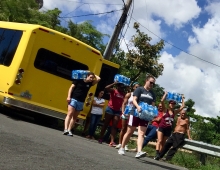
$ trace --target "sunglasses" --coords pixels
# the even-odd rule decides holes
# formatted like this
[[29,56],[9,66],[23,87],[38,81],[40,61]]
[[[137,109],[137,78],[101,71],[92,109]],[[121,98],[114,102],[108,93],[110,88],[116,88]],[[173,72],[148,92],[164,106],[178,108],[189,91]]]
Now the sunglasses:
[[154,82],[150,82],[151,85],[155,85],[155,83]]
[[177,103],[173,102],[171,102],[169,103],[175,105]]

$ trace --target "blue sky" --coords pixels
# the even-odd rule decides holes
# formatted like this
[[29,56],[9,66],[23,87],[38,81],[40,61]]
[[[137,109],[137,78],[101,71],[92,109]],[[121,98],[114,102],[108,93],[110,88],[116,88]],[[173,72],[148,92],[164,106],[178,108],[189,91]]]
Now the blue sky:
[[[134,6],[132,17],[142,25],[141,30],[153,38],[151,44],[155,43],[160,40],[157,36],[161,37],[161,38],[183,50],[200,58],[211,62],[220,66],[220,12],[220,2],[217,0],[186,0],[171,0],[133,0]],[[195,102],[196,113],[205,116],[216,117],[220,112],[220,102],[218,102],[220,95],[220,78],[220,67],[215,66],[185,53],[178,49],[168,44],[165,47],[161,54],[160,62],[164,64],[165,68],[162,76],[157,79],[157,83],[169,91],[184,93],[187,99],[192,98]],[[57,7],[63,11],[62,16],[71,13],[67,16],[75,16],[87,14],[93,14],[105,12],[113,10],[118,10],[122,8],[123,4],[122,0],[95,0],[91,1],[87,0],[45,0],[43,10],[50,9]],[[91,20],[96,28],[103,33],[111,35],[116,24],[121,14],[120,11],[105,15],[101,15],[82,17],[76,17],[70,18],[74,22],[80,23],[86,20]],[[123,41],[122,40],[121,48],[126,50],[126,46],[124,42],[128,42],[131,36],[135,34],[133,27],[134,20],[129,21],[131,14],[130,12],[123,34],[128,26],[128,28]],[[152,35],[148,30],[149,30],[158,36]],[[108,40],[106,36],[105,40],[106,44]],[[118,5],[107,5],[109,4],[120,4]],[[63,20],[61,24],[66,24]]]

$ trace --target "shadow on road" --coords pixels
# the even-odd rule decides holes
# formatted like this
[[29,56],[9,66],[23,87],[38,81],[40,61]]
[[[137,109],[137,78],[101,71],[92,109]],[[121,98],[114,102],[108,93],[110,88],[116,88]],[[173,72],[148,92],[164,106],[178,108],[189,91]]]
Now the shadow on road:
[[63,121],[61,120],[44,115],[36,113],[30,111],[22,110],[19,109],[19,110],[6,107],[2,106],[0,108],[0,113],[6,116],[11,119],[15,120],[16,121],[24,121],[26,122],[35,124],[43,126],[57,130],[63,130]]

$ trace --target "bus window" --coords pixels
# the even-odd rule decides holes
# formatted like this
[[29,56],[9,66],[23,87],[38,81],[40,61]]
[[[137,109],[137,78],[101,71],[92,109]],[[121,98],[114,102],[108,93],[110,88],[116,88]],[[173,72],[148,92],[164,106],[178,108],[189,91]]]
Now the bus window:
[[14,55],[16,51],[22,35],[24,33],[22,32],[23,31],[0,28],[0,65],[9,66],[10,66],[13,59]]
[[[96,96],[99,94],[97,94],[100,90],[104,90],[105,87],[110,84],[113,83],[114,77],[117,73],[118,72],[118,68],[113,67],[109,65],[103,64],[101,69],[100,76],[101,79],[97,86],[96,95]],[[109,94],[105,93],[104,94],[103,98],[107,100],[109,100],[109,96],[110,98]]]
[[72,70],[88,70],[88,66],[86,65],[70,59],[58,54],[53,52],[46,49],[41,48],[38,52],[35,60],[34,65],[36,68],[52,74],[66,79],[68,80],[72,80]]

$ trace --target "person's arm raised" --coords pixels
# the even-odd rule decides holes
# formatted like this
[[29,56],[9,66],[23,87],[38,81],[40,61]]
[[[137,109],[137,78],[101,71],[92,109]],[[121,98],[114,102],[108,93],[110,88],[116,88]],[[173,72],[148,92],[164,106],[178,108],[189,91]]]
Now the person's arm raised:
[[109,92],[113,91],[113,88],[112,87],[117,84],[117,82],[113,82],[115,83],[110,84],[105,87],[105,89]]
[[164,102],[165,100],[167,95],[167,91],[166,90],[162,98],[161,99],[162,108],[164,113],[168,110],[167,109]]
[[95,75],[95,79],[93,80],[92,85],[94,85],[98,83],[101,79],[99,76]]
[[185,106],[184,95],[182,95],[182,104],[180,108],[174,111],[174,113],[175,115],[181,111],[181,109],[182,111]]

